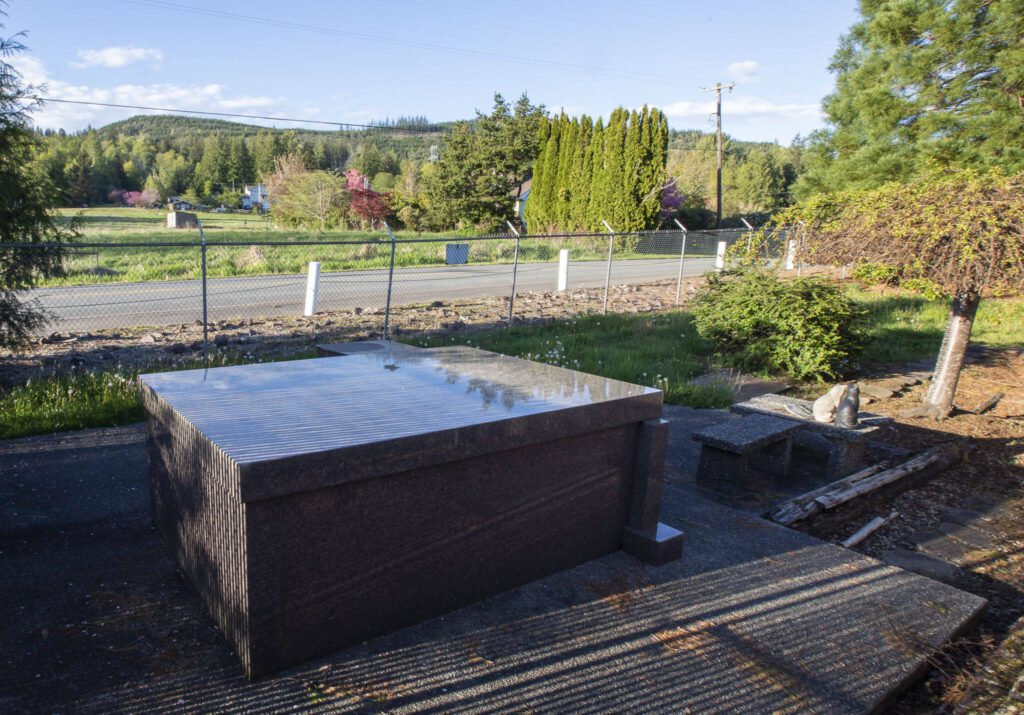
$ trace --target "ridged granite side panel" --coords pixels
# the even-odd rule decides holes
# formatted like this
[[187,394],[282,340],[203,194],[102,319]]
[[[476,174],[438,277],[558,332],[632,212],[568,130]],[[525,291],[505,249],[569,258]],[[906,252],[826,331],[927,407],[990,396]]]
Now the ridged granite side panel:
[[152,512],[155,525],[185,575],[199,594],[227,640],[232,643],[246,670],[250,670],[244,506],[239,497],[237,466],[193,426],[150,390],[143,386],[143,400],[149,416],[147,434]]
[[520,449],[279,498],[247,503],[248,567],[252,613],[252,676],[263,674],[476,602],[509,589],[619,549],[629,516],[637,424],[547,443],[542,450]]

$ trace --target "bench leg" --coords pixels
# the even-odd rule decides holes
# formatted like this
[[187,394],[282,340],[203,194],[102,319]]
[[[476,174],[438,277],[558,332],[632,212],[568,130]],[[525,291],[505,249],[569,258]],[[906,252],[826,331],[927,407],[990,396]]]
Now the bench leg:
[[849,442],[842,439],[833,443],[829,452],[827,469],[829,477],[836,479],[844,477],[856,471],[862,466],[865,449],[864,442]]
[[792,440],[786,438],[763,448],[758,455],[756,468],[769,474],[786,477],[790,471],[792,451]]
[[738,494],[748,485],[748,463],[747,456],[723,451],[707,445],[702,445],[697,476],[697,483],[701,486],[727,494]]

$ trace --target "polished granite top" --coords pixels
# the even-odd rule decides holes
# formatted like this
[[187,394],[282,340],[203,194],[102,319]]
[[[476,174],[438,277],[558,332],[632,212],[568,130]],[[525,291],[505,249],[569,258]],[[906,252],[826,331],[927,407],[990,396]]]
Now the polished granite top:
[[414,351],[378,351],[356,355],[140,375],[140,380],[239,464],[251,463],[408,437],[610,401],[660,393],[651,388],[466,347],[455,347]]

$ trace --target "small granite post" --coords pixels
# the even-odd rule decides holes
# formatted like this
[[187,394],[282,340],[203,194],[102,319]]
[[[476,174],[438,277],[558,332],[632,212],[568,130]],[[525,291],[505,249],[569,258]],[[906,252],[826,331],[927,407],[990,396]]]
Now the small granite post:
[[629,522],[623,533],[623,550],[644,562],[656,566],[660,566],[682,557],[683,533],[659,522],[669,426],[668,420],[658,419],[642,422],[635,457],[631,508]]

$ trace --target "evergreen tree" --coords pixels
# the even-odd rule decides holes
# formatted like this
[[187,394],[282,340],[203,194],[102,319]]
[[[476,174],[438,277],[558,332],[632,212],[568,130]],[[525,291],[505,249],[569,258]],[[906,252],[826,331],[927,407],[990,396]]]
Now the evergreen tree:
[[[53,243],[56,247],[27,250],[0,247],[0,347],[19,348],[26,346],[35,332],[47,323],[46,314],[33,301],[24,301],[19,294],[32,287],[39,278],[61,273],[63,253],[60,245],[74,237],[74,228],[66,225],[53,209],[59,197],[47,176],[32,163],[34,137],[28,125],[28,116],[38,104],[34,97],[38,88],[25,85],[16,70],[6,62],[0,61],[0,244],[28,244]],[[26,50],[16,37],[0,38],[0,57],[8,57]]]
[[560,117],[550,122],[550,130],[543,151],[542,158],[544,170],[544,176],[542,181],[538,182],[536,176],[532,186],[529,203],[536,201],[535,218],[531,225],[531,229],[534,233],[548,231],[554,227],[554,221],[556,201],[562,124]]
[[531,190],[524,211],[524,217],[528,229],[544,226],[545,217],[543,213],[540,193],[537,189],[545,184],[547,171],[546,160],[546,153],[547,143],[552,130],[552,123],[545,114],[538,123],[537,144],[539,151],[533,168]]
[[[202,157],[195,169],[193,179],[193,189],[205,198],[209,198],[215,193],[220,191],[227,179],[228,171],[228,152],[221,139],[217,134],[207,136],[203,143]],[[165,152],[158,156],[157,161],[162,155],[166,174],[151,187],[158,190],[164,199],[171,195],[167,191],[176,193],[180,188],[169,188],[177,185],[176,179],[168,181],[168,176],[172,174],[176,177],[176,170],[168,172],[171,166],[170,159]]]
[[596,231],[601,227],[600,220],[600,215],[603,210],[605,173],[605,134],[603,118],[599,117],[595,123],[591,142],[592,148],[592,171],[590,179],[590,190],[588,198],[588,205],[586,215],[585,230]]
[[568,218],[566,229],[575,231],[586,229],[588,224],[588,214],[590,193],[591,189],[590,182],[593,169],[593,136],[594,128],[592,119],[586,115],[582,115],[579,120],[578,140],[569,181],[569,190],[571,198],[571,206]]
[[739,211],[743,213],[770,212],[782,205],[784,190],[784,177],[783,170],[772,153],[764,149],[755,149],[750,152],[745,161],[740,164],[734,173],[733,188]]
[[245,139],[241,137],[230,139],[226,171],[226,181],[232,185],[236,190],[253,180],[255,173],[255,168],[253,159],[247,147]]
[[552,215],[552,221],[561,229],[566,231],[569,227],[570,203],[571,199],[570,180],[576,148],[578,144],[579,122],[574,117],[571,121],[563,112],[559,118],[560,132],[560,138],[558,154],[558,168],[555,179],[553,195],[554,203]]
[[798,183],[797,194],[805,197],[818,191],[871,187],[916,176],[929,168],[1000,166],[1015,173],[1024,170],[1024,14],[1021,0],[912,0],[863,0],[860,4],[861,20],[844,36],[829,68],[837,74],[836,91],[823,101],[830,128],[811,135],[806,157],[807,173]]

